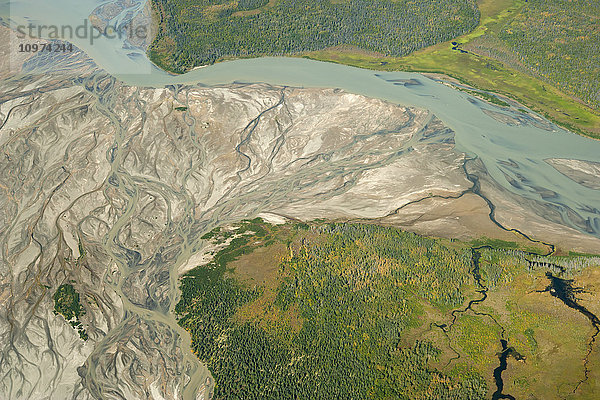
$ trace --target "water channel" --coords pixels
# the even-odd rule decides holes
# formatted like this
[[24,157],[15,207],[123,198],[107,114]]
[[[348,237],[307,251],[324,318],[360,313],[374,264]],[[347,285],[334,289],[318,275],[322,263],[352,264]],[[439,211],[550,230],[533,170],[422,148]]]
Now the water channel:
[[[98,38],[92,43],[89,38],[82,39],[72,38],[71,42],[82,50],[101,68],[128,84],[153,87],[184,84],[208,86],[229,84],[234,82],[255,83],[289,86],[335,88],[404,105],[429,109],[454,131],[457,148],[482,162],[491,178],[502,187],[526,199],[534,200],[558,210],[564,224],[600,238],[600,191],[583,186],[560,173],[544,160],[552,158],[573,159],[600,162],[600,142],[579,136],[560,128],[531,112],[524,113],[515,107],[503,108],[490,104],[438,81],[417,73],[393,72],[380,72],[298,58],[271,57],[232,61],[197,69],[183,75],[175,76],[159,70],[151,64],[142,50],[131,46],[124,38]],[[98,7],[107,3],[94,0],[8,0],[0,4],[0,17],[14,26],[33,24],[77,27],[86,23],[90,14]],[[127,308],[145,319],[162,322],[183,334],[172,315],[142,309],[126,303]],[[110,22],[116,25],[123,25],[144,8],[145,0],[134,1]],[[191,398],[200,383],[192,379],[193,383],[186,388],[186,398]],[[187,361],[191,364],[196,362],[189,357]],[[116,233],[117,225],[110,233]],[[197,381],[201,374],[196,372]]]

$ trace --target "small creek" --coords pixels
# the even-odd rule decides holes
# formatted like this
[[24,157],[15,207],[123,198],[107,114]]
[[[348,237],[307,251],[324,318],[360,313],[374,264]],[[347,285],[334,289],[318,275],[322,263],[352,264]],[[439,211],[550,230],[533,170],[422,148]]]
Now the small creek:
[[[524,361],[525,357],[512,347],[511,348],[505,337],[505,330],[492,315],[474,310],[473,306],[486,300],[488,288],[483,283],[479,267],[482,249],[494,249],[490,246],[472,247],[472,268],[470,272],[478,288],[477,292],[482,296],[469,301],[466,307],[452,312],[452,321],[448,324],[433,324],[443,331],[449,340],[448,334],[455,323],[458,316],[470,311],[476,315],[488,317],[501,329],[501,337],[500,341],[501,349],[498,353],[499,366],[494,369],[493,373],[496,389],[492,396],[492,400],[509,399],[516,399],[509,394],[503,393],[504,385],[502,374],[507,368],[507,360],[511,357],[518,361]],[[600,318],[580,303],[576,295],[585,292],[583,288],[575,286],[573,279],[566,279],[556,276],[565,273],[565,268],[559,265],[550,262],[534,261],[527,259],[530,267],[539,267],[556,271],[556,275],[552,272],[546,272],[546,276],[551,283],[544,289],[537,292],[548,293],[562,301],[568,307],[579,312],[588,319],[594,328],[594,332],[589,340],[587,353],[583,361],[584,367],[584,376],[576,385],[572,392],[575,393],[581,385],[589,379],[589,359],[596,340],[600,332]],[[460,358],[460,354],[450,346],[457,355],[448,362]],[[548,245],[550,249],[549,255],[554,252],[554,246]],[[529,256],[537,256],[537,254],[525,252]],[[494,220],[492,212],[490,217]]]
[[505,399],[515,400],[515,397],[511,396],[512,395],[502,393],[504,387],[504,383],[502,377],[502,372],[506,370],[507,366],[507,361],[508,357],[512,356],[518,361],[524,360],[524,357],[519,354],[513,347],[508,347],[508,343],[505,339],[501,339],[502,352],[498,353],[500,364],[495,370],[494,368],[493,374],[497,389],[492,395],[492,400],[496,400]]
[[[508,342],[505,337],[506,331],[491,314],[474,310],[473,306],[481,303],[487,299],[488,288],[483,282],[480,270],[480,262],[481,254],[480,250],[485,249],[494,249],[490,246],[471,247],[471,258],[472,268],[470,272],[478,289],[476,290],[481,296],[478,298],[470,300],[465,308],[452,311],[452,321],[448,324],[433,324],[437,327],[442,329],[449,341],[448,334],[453,327],[459,315],[467,313],[469,311],[476,315],[489,318],[500,328],[501,332],[500,338],[501,351],[497,353],[499,360],[499,365],[493,372],[496,388],[492,396],[492,400],[507,399],[514,399],[513,396],[503,393],[504,384],[502,376],[502,372],[506,370],[508,357],[512,356],[521,362],[526,359],[521,355],[512,347],[508,347]],[[456,357],[449,360],[448,364],[452,361],[460,358],[460,354],[450,346],[451,349],[456,353]]]

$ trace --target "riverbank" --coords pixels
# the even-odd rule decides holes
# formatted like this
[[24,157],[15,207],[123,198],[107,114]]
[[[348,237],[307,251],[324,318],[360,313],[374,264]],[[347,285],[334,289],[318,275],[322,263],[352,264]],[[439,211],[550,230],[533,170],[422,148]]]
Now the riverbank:
[[510,98],[524,105],[560,126],[573,132],[596,139],[600,139],[600,112],[569,95],[562,92],[551,84],[533,76],[509,67],[496,60],[459,48],[484,35],[488,32],[493,32],[516,16],[526,2],[519,0],[507,0],[499,1],[483,0],[478,2],[481,14],[480,25],[472,32],[449,41],[425,48],[403,57],[380,57],[357,51],[335,49],[312,52],[302,56],[314,60],[331,62],[374,70],[436,73],[446,75],[474,88],[499,94]]
[[[509,98],[538,113],[558,125],[575,133],[595,139],[600,139],[600,111],[591,107],[580,100],[560,90],[551,83],[523,71],[517,70],[501,62],[471,51],[463,50],[465,46],[477,39],[496,32],[518,15],[523,8],[526,2],[522,0],[504,0],[500,1],[480,0],[478,4],[481,16],[479,25],[471,32],[448,41],[422,49],[402,57],[387,57],[382,54],[367,51],[351,46],[336,46],[330,49],[290,55],[320,61],[330,62],[378,71],[400,71],[441,74],[479,91],[483,91]],[[182,73],[169,68],[168,56],[175,50],[175,43],[166,37],[155,41],[148,53],[149,59],[165,71],[172,73]],[[152,1],[156,24],[164,23],[164,12]],[[217,63],[250,57],[218,58]]]

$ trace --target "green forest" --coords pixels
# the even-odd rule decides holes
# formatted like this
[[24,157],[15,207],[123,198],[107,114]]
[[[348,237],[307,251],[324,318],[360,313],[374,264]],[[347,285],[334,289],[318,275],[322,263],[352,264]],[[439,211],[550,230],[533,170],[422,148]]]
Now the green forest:
[[[207,365],[215,380],[214,399],[485,399],[494,391],[493,371],[498,367],[501,338],[509,343],[511,354],[518,354],[520,369],[505,378],[505,386],[513,395],[547,389],[545,380],[533,381],[528,376],[551,371],[543,354],[549,345],[556,351],[554,330],[560,325],[565,333],[560,340],[568,345],[564,363],[570,372],[558,371],[563,375],[552,384],[567,387],[576,378],[584,354],[587,329],[566,320],[556,309],[556,304],[544,290],[548,284],[546,272],[531,266],[554,263],[570,273],[577,273],[595,263],[597,258],[544,256],[519,250],[516,243],[490,240],[467,242],[425,237],[394,228],[368,224],[314,222],[272,225],[255,218],[231,227],[219,227],[206,234],[202,239],[221,246],[210,262],[185,274],[181,281],[182,296],[175,310],[181,326],[191,333],[193,351]],[[536,296],[537,315],[528,311],[531,295]],[[573,312],[565,306],[561,313]],[[490,247],[499,242],[501,249]],[[506,295],[506,287],[515,289]]]
[[474,48],[517,69],[525,69],[558,87],[564,92],[575,96],[596,108],[600,107],[600,23],[598,19],[600,12],[600,2],[581,0],[529,0],[517,14],[494,35],[481,38],[474,43]]
[[153,3],[159,31],[149,50],[150,58],[160,67],[175,72],[184,72],[196,66],[211,64],[221,59],[233,57],[253,57],[265,55],[286,55],[318,50],[335,46],[346,45],[391,56],[400,56],[430,45],[448,40],[471,30],[479,23],[479,12],[474,0],[441,0],[433,2],[429,0],[400,1],[394,0],[280,0],[276,1],[256,0],[157,0]]
[[[305,239],[296,250],[290,243],[290,253],[280,259],[273,296],[265,293],[268,289],[244,285],[228,267],[229,263],[257,246],[266,246],[279,240],[288,241],[292,235],[275,227],[267,228],[257,221],[242,224],[241,232],[258,232],[250,237],[240,236],[216,255],[214,261],[187,274],[182,280],[182,298],[176,309],[182,326],[191,332],[193,349],[201,360],[206,361],[216,381],[215,399],[361,399],[374,398],[473,399],[484,398],[487,389],[484,380],[475,373],[454,382],[428,367],[428,362],[438,356],[439,350],[429,342],[417,341],[409,346],[399,346],[403,332],[419,324],[420,306],[416,298],[423,296],[441,308],[456,306],[464,300],[461,289],[468,278],[470,259],[468,251],[444,246],[433,240],[397,230],[370,225],[326,224],[309,233],[318,237],[318,241],[311,244]],[[252,304],[266,297],[270,298],[269,310],[282,317],[268,323],[261,320],[262,310],[253,310]],[[242,308],[250,306],[242,324],[236,316]],[[210,236],[220,241],[221,235],[214,231]],[[302,231],[305,227],[297,226],[293,229]]]
[[480,24],[473,30],[450,41],[436,44],[400,57],[384,57],[380,54],[345,48],[331,48],[308,53],[306,57],[376,70],[426,72],[448,75],[479,90],[506,96],[526,106],[561,126],[576,133],[596,138],[600,138],[600,33],[598,19],[600,12],[600,3],[596,1],[574,0],[477,0]]

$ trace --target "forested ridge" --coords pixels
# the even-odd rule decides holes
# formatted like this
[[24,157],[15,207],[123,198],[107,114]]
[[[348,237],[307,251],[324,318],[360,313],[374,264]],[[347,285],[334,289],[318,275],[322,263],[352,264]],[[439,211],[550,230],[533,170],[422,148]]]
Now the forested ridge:
[[471,30],[479,23],[479,13],[474,0],[352,0],[282,0],[270,2],[263,0],[154,0],[154,8],[157,16],[159,31],[149,51],[150,58],[161,67],[176,72],[184,72],[196,66],[210,64],[222,58],[294,54],[341,45],[349,45],[386,55],[399,56],[436,43],[448,40]]

